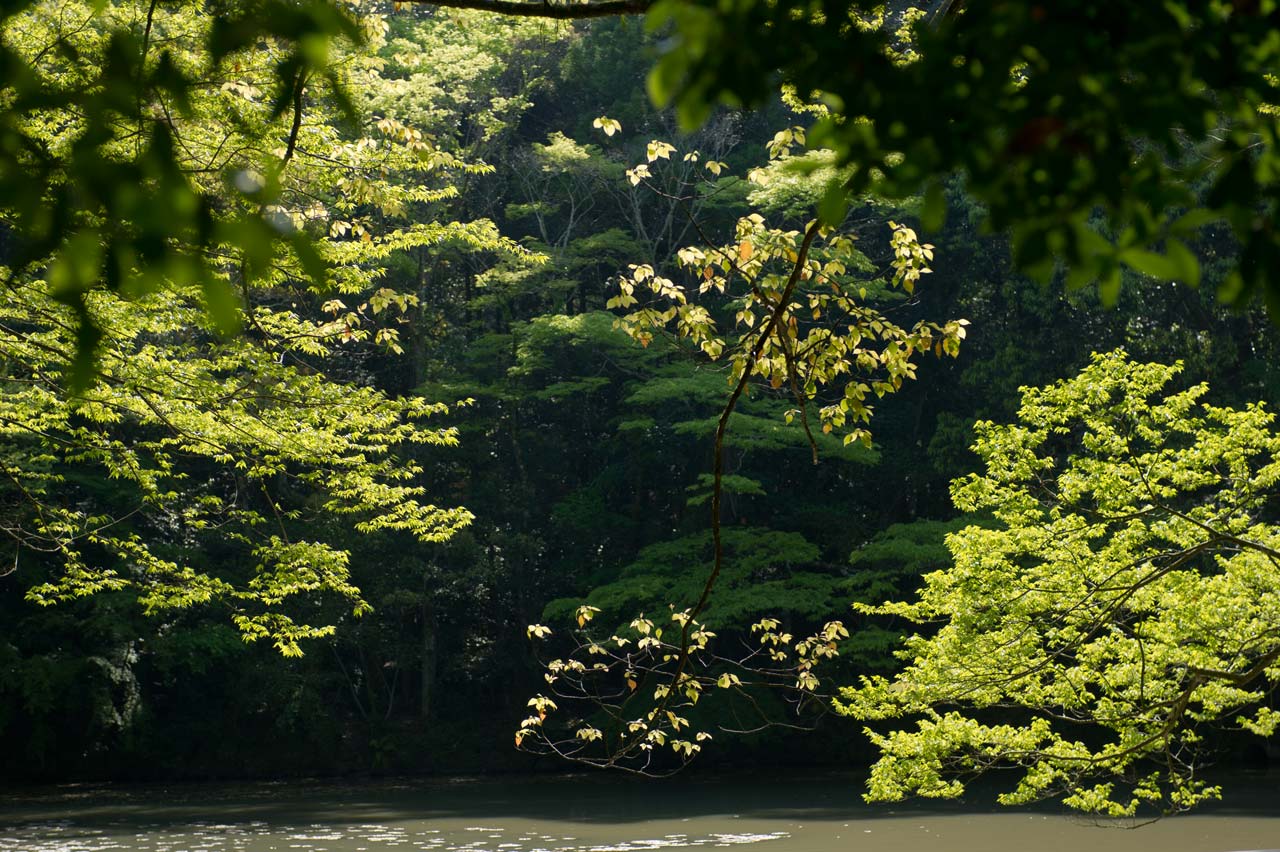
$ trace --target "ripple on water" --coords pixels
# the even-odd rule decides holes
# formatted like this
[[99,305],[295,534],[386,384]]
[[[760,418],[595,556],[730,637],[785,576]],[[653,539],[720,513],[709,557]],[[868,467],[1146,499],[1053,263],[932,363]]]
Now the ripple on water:
[[384,852],[408,848],[418,852],[644,852],[651,850],[738,846],[776,840],[790,836],[783,831],[764,834],[717,833],[696,837],[681,833],[652,838],[637,838],[603,844],[583,841],[576,837],[524,832],[514,837],[503,828],[492,826],[470,826],[450,834],[435,828],[409,829],[404,826],[368,823],[343,827],[314,823],[304,825],[272,824],[259,820],[236,823],[222,822],[196,822],[183,825],[109,824],[104,827],[85,827],[69,819],[23,823],[0,830],[0,852],[212,852],[257,852],[268,848],[286,852]]

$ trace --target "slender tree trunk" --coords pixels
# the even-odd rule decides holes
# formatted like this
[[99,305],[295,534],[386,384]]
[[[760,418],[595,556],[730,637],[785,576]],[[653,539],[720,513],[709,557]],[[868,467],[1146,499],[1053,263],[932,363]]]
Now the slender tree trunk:
[[437,643],[438,623],[435,606],[427,588],[428,576],[424,573],[421,619],[422,623],[420,707],[420,718],[427,722],[431,717],[432,706],[438,663],[438,647]]

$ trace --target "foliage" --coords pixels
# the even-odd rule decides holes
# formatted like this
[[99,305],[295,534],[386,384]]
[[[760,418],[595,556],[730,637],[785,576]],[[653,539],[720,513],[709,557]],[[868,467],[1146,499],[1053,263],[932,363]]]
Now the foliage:
[[[310,244],[267,210],[279,197],[278,176],[296,150],[301,113],[309,90],[325,89],[350,114],[334,47],[364,42],[365,34],[350,13],[321,0],[293,3],[265,0],[229,4],[217,15],[202,15],[188,4],[73,2],[8,3],[0,17],[0,59],[7,88],[0,133],[3,216],[17,239],[10,249],[8,287],[22,286],[22,276],[46,270],[55,297],[69,307],[76,334],[69,384],[82,389],[92,376],[95,351],[104,329],[94,321],[89,294],[105,291],[127,298],[157,291],[171,280],[199,283],[211,317],[224,333],[238,327],[233,291],[219,271],[228,253],[248,259],[242,271],[251,279],[267,271],[269,253],[292,246],[317,284],[324,282],[323,268]],[[287,141],[263,144],[246,164],[244,147],[205,145],[186,137],[181,121],[207,112],[210,101],[237,102],[245,109],[231,108],[224,143],[245,129],[263,143],[283,125]],[[200,151],[199,168],[189,161],[194,150]]]
[[1165,3],[1157,10],[1085,0],[1053,4],[880,3],[867,0],[774,4],[743,0],[594,0],[572,4],[526,3],[519,0],[420,0],[435,5],[483,9],[510,15],[572,18],[647,13],[649,30],[670,34],[648,80],[655,102],[674,105],[686,128],[705,122],[718,104],[753,109],[776,97],[778,82],[793,108],[817,116],[813,140],[835,152],[839,174],[829,184],[822,210],[830,224],[842,219],[850,198],[869,192],[900,199],[923,191],[925,224],[937,228],[946,214],[944,182],[961,173],[995,229],[1011,231],[1022,267],[1047,280],[1063,260],[1074,286],[1097,283],[1105,302],[1115,302],[1125,267],[1158,279],[1198,286],[1203,270],[1192,248],[1207,223],[1224,222],[1241,245],[1241,260],[1219,288],[1222,298],[1242,305],[1259,290],[1279,312],[1280,290],[1271,273],[1280,254],[1280,237],[1267,225],[1277,203],[1275,65],[1280,46],[1274,31],[1280,6],[1269,0],[1258,3],[1192,0]]
[[[7,45],[37,71],[51,101],[30,111],[0,111],[19,133],[39,140],[53,181],[95,156],[133,177],[136,220],[95,218],[89,209],[102,186],[65,182],[47,187],[45,199],[82,187],[76,228],[131,239],[186,220],[154,196],[166,155],[192,194],[208,201],[219,243],[202,249],[196,232],[170,233],[165,256],[211,269],[213,286],[160,260],[134,271],[143,293],[94,278],[82,300],[102,326],[101,377],[73,393],[79,319],[57,296],[49,246],[25,268],[31,225],[9,195],[0,250],[11,298],[3,328],[3,459],[37,502],[7,480],[0,486],[8,533],[0,550],[0,737],[6,778],[251,776],[349,772],[527,770],[529,757],[508,744],[528,696],[546,690],[524,625],[555,627],[541,647],[562,659],[575,647],[564,629],[585,600],[618,635],[639,611],[662,622],[664,643],[683,644],[665,619],[695,601],[716,563],[706,515],[718,491],[723,570],[698,618],[720,635],[706,652],[729,659],[761,647],[751,624],[777,616],[774,633],[818,631],[849,600],[875,601],[906,595],[921,575],[947,566],[944,535],[975,522],[947,500],[947,482],[973,467],[968,450],[974,420],[1009,420],[1020,386],[1044,384],[1088,362],[1088,352],[1125,345],[1135,358],[1183,360],[1189,382],[1210,379],[1227,405],[1275,397],[1276,337],[1259,309],[1227,314],[1214,294],[1238,264],[1231,229],[1212,224],[1189,243],[1202,267],[1202,290],[1154,285],[1129,268],[1112,311],[1091,290],[1041,287],[1015,272],[1008,240],[983,230],[988,212],[957,180],[944,185],[948,214],[943,230],[910,238],[937,212],[936,197],[888,200],[854,192],[828,196],[830,184],[857,176],[838,148],[806,152],[823,106],[790,89],[753,111],[718,111],[694,134],[643,92],[643,73],[678,34],[615,18],[585,26],[401,3],[342,5],[343,21],[357,23],[363,44],[332,38],[300,90],[288,84],[290,52],[306,40],[300,18],[262,18],[269,3],[230,0],[216,14],[194,2],[32,3],[1,12]],[[795,267],[786,257],[818,207],[833,219],[844,196],[850,205],[838,228],[814,237],[809,259],[840,260],[842,295],[908,333],[918,324],[956,316],[973,322],[957,359],[914,354],[912,392],[875,396],[884,368],[839,373],[802,406],[775,360],[751,376],[723,426],[720,489],[709,466],[738,350],[749,343],[769,305],[757,303],[754,330],[739,323],[751,279],[717,266],[727,289],[698,292],[706,269],[727,254],[738,267],[744,227],[762,275],[786,278]],[[862,741],[828,716],[812,734],[785,698],[814,697],[827,686],[886,671],[904,620],[894,615],[860,615],[838,658],[823,660],[816,691],[796,690],[794,659],[773,693],[715,687],[675,738],[785,723],[704,752],[700,759],[752,765],[865,760]],[[683,288],[688,303],[707,312],[726,350],[713,361],[671,324],[640,348],[614,325],[617,273],[634,265]],[[465,506],[473,518],[445,541],[423,540],[408,529],[360,530],[384,514],[377,499],[407,499],[426,523],[431,506]],[[24,597],[29,588],[75,594],[46,522],[70,527],[63,540],[97,578],[130,584],[42,607]],[[335,629],[299,644],[306,656],[284,660],[268,642],[247,643],[230,618],[281,615],[300,629]],[[823,433],[819,411],[842,400],[851,380],[874,408],[875,445],[842,444],[851,418]],[[109,139],[94,141],[73,107],[55,98],[90,96],[99,81],[143,95],[103,94]],[[792,315],[799,340],[833,324],[840,305],[813,318],[813,281],[798,280]],[[212,60],[208,39],[232,21],[246,39],[283,21],[300,26]],[[871,23],[895,32],[895,54],[909,59],[910,35],[895,3]],[[164,55],[188,75],[186,112],[157,76]],[[895,258],[933,270],[911,294],[893,280]],[[227,293],[243,336],[228,338],[207,304]],[[106,74],[110,45],[132,43],[128,80]],[[562,706],[546,720],[555,726],[578,715],[607,730],[590,705]],[[595,4],[523,3],[525,11],[578,12]],[[689,755],[665,746],[650,768],[672,768]],[[677,303],[651,297],[647,282],[633,294],[661,314]],[[366,470],[363,496],[332,489]],[[420,419],[436,400],[476,402]],[[171,135],[170,153],[149,146],[147,132]],[[639,716],[659,681],[630,696]],[[90,539],[128,542],[123,557]],[[462,510],[438,509],[443,533]],[[233,456],[228,462],[200,440],[204,434]],[[628,690],[620,672],[601,685]],[[696,246],[712,263],[689,266]]]
[[[744,387],[747,379],[759,378],[776,390],[786,387],[797,407],[787,418],[798,415],[812,440],[808,414],[811,403],[828,393],[817,411],[822,433],[840,430],[846,443],[871,444],[869,397],[893,393],[916,374],[915,356],[922,353],[957,355],[968,321],[919,322],[907,330],[867,303],[868,286],[854,275],[873,271],[850,235],[821,231],[816,220],[803,232],[769,227],[763,215],[754,213],[737,221],[732,242],[725,245],[682,247],[677,254],[678,264],[695,283],[698,296],[724,296],[734,310],[732,328],[742,329],[737,338],[724,334],[708,307],[689,299],[695,285],[681,286],[648,265],[633,265],[619,283],[620,294],[608,302],[609,308],[632,309],[620,319],[621,327],[644,346],[653,341],[653,330],[671,327],[676,334],[714,361],[726,355],[731,366],[728,384]],[[933,245],[920,243],[914,230],[892,222],[892,281],[910,295],[923,274],[932,272]],[[628,172],[633,184],[650,180],[657,160],[671,160],[677,149],[668,143],[655,141],[648,144],[647,161]],[[792,146],[804,144],[803,130],[795,127],[769,145],[772,159],[788,157]],[[654,299],[646,305],[635,294],[648,290]],[[688,151],[682,160],[696,162],[700,152]],[[723,417],[731,415],[738,394],[734,395]]]
[[971,194],[987,207],[993,228],[1011,230],[1021,265],[1047,277],[1061,258],[1077,285],[1097,280],[1105,299],[1114,301],[1125,265],[1159,279],[1198,285],[1202,270],[1189,246],[1206,222],[1224,220],[1241,244],[1241,263],[1222,285],[1223,298],[1239,302],[1261,289],[1274,307],[1279,289],[1273,277],[1280,241],[1263,223],[1273,214],[1277,199],[1276,162],[1275,65],[1280,46],[1275,37],[1277,5],[1174,1],[1155,9],[1085,0],[1052,4],[940,4],[940,13],[877,20],[874,4],[860,0],[803,4],[717,3],[662,0],[650,12],[651,27],[673,26],[673,40],[649,80],[659,102],[675,101],[686,122],[702,121],[716,100],[751,106],[770,98],[776,69],[795,91],[826,108],[811,134],[816,144],[833,149],[851,174],[831,191],[868,191],[899,198],[926,189],[925,219],[936,225],[945,211],[941,180],[960,171]]
[[[74,251],[37,264],[31,250],[59,252],[57,233],[47,245],[28,232],[20,210],[7,216],[17,238],[7,246],[9,297],[0,313],[3,403],[5,532],[18,562],[28,552],[52,554],[56,576],[32,588],[29,598],[44,605],[106,590],[132,589],[145,611],[157,613],[215,602],[225,605],[246,639],[269,638],[284,654],[301,654],[300,640],[331,634],[334,625],[296,619],[297,602],[327,591],[348,599],[357,615],[369,609],[349,579],[349,550],[320,529],[323,519],[350,517],[360,532],[400,531],[424,541],[441,541],[470,521],[470,512],[434,506],[425,496],[420,466],[401,457],[408,445],[454,445],[454,432],[425,423],[449,408],[418,398],[396,398],[361,383],[361,359],[402,350],[400,330],[420,309],[418,294],[383,285],[386,264],[397,254],[441,245],[524,258],[528,253],[498,237],[491,223],[414,221],[416,211],[454,195],[451,176],[485,171],[431,145],[418,131],[390,118],[357,114],[302,64],[286,121],[283,107],[262,95],[295,56],[285,49],[227,53],[245,34],[187,8],[121,3],[97,8],[87,4],[36,5],[7,23],[27,51],[46,44],[51,59],[39,63],[39,87],[77,86],[121,45],[116,28],[140,24],[163,50],[158,65],[207,75],[174,93],[146,81],[143,127],[113,117],[107,128],[80,127],[74,106],[58,100],[25,117],[18,130],[135,169],[150,169],[151,152],[135,142],[160,112],[184,186],[200,197],[210,232],[160,240],[165,265],[119,241],[113,227],[149,245],[174,216],[135,191],[130,202],[148,209],[67,212]],[[324,59],[328,77],[378,87],[378,62],[334,51]],[[92,482],[103,477],[129,484],[108,503],[101,500]],[[298,238],[283,244],[254,230],[258,219]],[[86,329],[92,332],[96,377],[85,374]],[[376,47],[386,29],[370,17],[364,39]],[[243,336],[224,338],[228,320],[247,329]],[[270,27],[293,25],[282,9]],[[41,202],[58,207],[57,193],[50,189]],[[216,541],[218,557],[200,554]]]
[[[640,614],[624,629],[605,637],[585,629],[599,609],[585,604],[574,611],[578,627],[569,656],[547,662],[545,679],[552,696],[538,694],[528,700],[531,711],[515,734],[516,747],[603,767],[618,767],[648,774],[686,765],[714,735],[698,720],[699,701],[721,692],[739,700],[749,725],[770,724],[771,720],[761,712],[759,692],[789,691],[798,707],[814,700],[822,683],[814,672],[820,664],[838,655],[837,642],[849,634],[839,622],[829,622],[812,635],[797,641],[776,619],[764,618],[750,626],[753,647],[745,653],[722,657],[716,649],[716,634],[684,612],[671,611],[669,619],[654,620]],[[560,709],[555,696],[578,702],[583,695],[592,695],[595,712],[591,720],[552,718]],[[551,636],[551,629],[538,623],[527,627],[530,638],[541,641]]]
[[[795,660],[788,657],[791,634],[774,632],[780,622],[770,617],[756,623],[776,669],[755,664],[756,651],[737,661],[708,651],[712,634],[699,619],[710,613],[713,588],[746,574],[750,591],[738,590],[734,604],[748,612],[765,599],[782,608],[799,600],[818,604],[832,582],[819,577],[811,590],[801,574],[773,583],[769,567],[757,567],[778,544],[803,537],[722,529],[725,496],[765,493],[757,481],[725,473],[725,458],[730,427],[752,378],[762,379],[775,391],[786,385],[797,408],[784,416],[789,424],[798,413],[816,464],[819,444],[809,426],[809,406],[829,385],[838,388],[837,400],[818,409],[824,435],[843,428],[843,444],[870,444],[868,395],[890,395],[916,374],[915,356],[926,353],[957,355],[967,322],[919,323],[907,331],[867,304],[867,290],[848,273],[871,269],[850,238],[828,232],[818,247],[819,223],[813,221],[803,233],[769,228],[762,214],[754,213],[739,220],[729,246],[680,248],[676,261],[695,281],[707,304],[692,301],[685,289],[646,265],[632,265],[607,307],[632,310],[615,323],[646,348],[671,325],[667,346],[690,347],[713,361],[728,356],[728,389],[711,430],[712,472],[704,477],[710,493],[689,502],[710,502],[710,536],[652,547],[640,556],[663,563],[597,590],[595,602],[576,609],[579,628],[596,613],[630,597],[650,600],[656,591],[680,595],[665,601],[678,628],[678,640],[662,643],[662,630],[642,617],[631,623],[639,632],[639,657],[623,652],[627,638],[580,639],[568,658],[547,662],[547,683],[565,682],[555,694],[610,719],[606,730],[589,726],[561,736],[544,724],[556,701],[540,694],[528,702],[535,710],[516,733],[516,744],[592,764],[650,771],[654,747],[669,744],[683,762],[689,760],[710,734],[700,728],[692,741],[681,734],[691,723],[675,711],[693,707],[709,684],[735,687],[760,711],[751,690],[792,678],[802,696],[819,686],[814,670],[820,660],[837,656],[836,639],[848,635],[840,622],[828,622],[820,633],[797,644]],[[919,243],[913,230],[890,222],[893,280],[909,294],[929,267],[933,246]],[[625,172],[630,184],[655,189],[661,163],[699,164],[703,156],[659,139],[646,144],[646,161]],[[672,390],[705,394],[702,384],[685,378],[640,391],[632,401],[672,396]],[[805,140],[802,127],[780,132],[767,146],[772,159],[782,159]],[[705,571],[689,574],[688,558],[675,555],[690,544],[710,551]],[[638,718],[631,697],[641,676],[659,681]],[[734,339],[720,334],[712,309],[732,311],[741,335]],[[687,169],[677,183],[677,200],[688,205],[690,188],[706,178],[689,178]],[[531,638],[544,638],[551,629],[537,623],[529,628]],[[655,298],[653,306],[641,303],[635,292],[648,289]],[[617,122],[600,118],[598,127],[616,133]],[[709,160],[704,167],[718,176],[725,164]],[[626,686],[610,686],[620,673]],[[679,610],[675,601],[693,603]]]
[[[874,603],[908,594],[924,575],[946,568],[950,563],[950,555],[945,545],[946,536],[972,525],[977,521],[971,514],[949,521],[921,519],[906,523],[895,523],[880,531],[850,554],[849,561],[852,573],[837,586],[843,597],[859,603]],[[896,667],[893,655],[903,640],[900,618],[864,617],[851,626],[851,636],[842,646],[842,656],[857,664],[859,673],[891,673]]]
[[[75,349],[67,311],[34,282],[18,292],[0,309],[6,392],[0,408],[7,510],[5,530],[19,561],[24,551],[51,552],[61,564],[61,577],[30,589],[29,599],[46,605],[105,590],[133,589],[146,612],[158,612],[221,601],[229,606],[246,639],[269,638],[286,654],[300,654],[299,640],[333,631],[296,623],[283,605],[292,597],[327,591],[350,599],[358,615],[368,608],[349,581],[346,551],[288,531],[317,512],[354,518],[363,531],[402,530],[429,541],[445,538],[470,519],[464,510],[439,508],[421,500],[425,488],[411,481],[419,469],[396,460],[392,453],[404,443],[454,444],[453,430],[428,428],[421,421],[447,412],[447,407],[417,399],[396,400],[281,363],[268,351],[241,339],[217,343],[197,299],[171,293],[124,305],[117,300],[91,298],[88,304],[104,330],[98,384],[71,400],[60,392]],[[211,534],[242,545],[251,565],[204,566],[191,548]],[[96,502],[74,480],[95,473],[133,486],[110,507]],[[263,313],[255,321],[319,346],[314,338],[332,335],[287,315]]]
[[975,444],[986,470],[955,481],[952,496],[963,511],[990,510],[999,524],[994,528],[971,526],[946,538],[954,564],[927,575],[918,601],[858,608],[942,627],[910,637],[898,655],[910,665],[892,680],[877,676],[844,691],[841,711],[867,720],[921,716],[915,730],[870,735],[882,754],[871,775],[869,798],[894,800],[909,794],[952,797],[964,790],[957,776],[1008,764],[1024,769],[1019,785],[1001,799],[1014,804],[1064,792],[1071,807],[1114,815],[1132,814],[1144,804],[1177,811],[1219,795],[1197,772],[1211,747],[1206,728],[1237,725],[1269,737],[1278,718],[1265,701],[1278,676],[1274,602],[1280,538],[1267,504],[1280,471],[1274,416],[1258,403],[1238,410],[1208,404],[1204,383],[1178,391],[1168,387],[1181,368],[1131,362],[1118,351],[1098,356],[1075,378],[1024,392],[1017,424],[978,423]]
[[[706,612],[705,624],[718,631],[744,630],[760,617],[771,615],[802,623],[817,613],[834,611],[840,598],[840,575],[822,566],[818,549],[800,534],[754,528],[730,528],[723,533],[728,565]],[[609,625],[624,624],[637,613],[659,611],[673,601],[695,600],[711,567],[709,558],[711,543],[709,533],[703,532],[681,538],[655,543],[641,550],[634,562],[621,569],[617,580],[594,588],[584,599]],[[541,620],[554,624],[568,623],[582,599],[566,598],[549,602]]]

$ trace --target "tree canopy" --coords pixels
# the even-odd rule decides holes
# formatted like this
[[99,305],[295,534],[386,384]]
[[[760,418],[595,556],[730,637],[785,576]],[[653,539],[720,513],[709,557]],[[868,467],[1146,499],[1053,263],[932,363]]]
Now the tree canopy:
[[[826,714],[810,739],[798,735],[844,683],[843,706],[868,720],[882,750],[875,795],[953,794],[955,774],[1014,764],[1027,775],[1009,802],[1062,792],[1087,810],[1181,809],[1211,795],[1197,769],[1220,742],[1238,762],[1252,753],[1218,728],[1271,729],[1272,642],[1265,626],[1270,588],[1272,441],[1268,410],[1280,388],[1277,333],[1249,289],[1268,288],[1272,177],[1269,3],[1170,3],[1149,11],[1090,4],[829,3],[233,0],[31,0],[0,11],[0,275],[7,292],[0,314],[0,698],[0,775],[20,777],[527,770],[524,748],[663,773],[699,754],[714,761],[867,763],[872,749],[847,720]],[[901,660],[892,656],[906,616],[922,619]]]
[[1044,278],[1062,261],[1074,285],[1098,284],[1105,299],[1114,302],[1125,266],[1156,278],[1198,286],[1201,266],[1190,247],[1208,226],[1229,228],[1240,245],[1237,267],[1221,284],[1220,296],[1237,304],[1262,291],[1274,308],[1280,300],[1273,270],[1280,265],[1280,237],[1272,226],[1277,200],[1276,60],[1280,57],[1280,8],[1273,1],[1181,0],[1154,7],[1083,0],[1052,3],[889,3],[849,0],[773,4],[744,0],[657,0],[651,3],[533,3],[468,1],[439,3],[513,14],[580,16],[646,12],[651,29],[670,33],[648,81],[656,102],[674,104],[687,127],[703,122],[717,103],[753,108],[775,96],[779,84],[819,116],[811,138],[849,168],[830,188],[822,210],[829,222],[841,216],[849,193],[872,191],[894,198],[924,192],[926,224],[935,228],[945,214],[943,182],[957,174],[986,209],[991,228],[1011,231],[1019,264]]
[[[149,612],[218,601],[247,638],[269,638],[286,654],[301,654],[298,639],[333,631],[297,615],[296,596],[328,591],[349,599],[357,615],[369,609],[349,580],[349,550],[306,521],[345,515],[364,532],[395,529],[428,541],[444,540],[471,519],[466,509],[440,507],[424,497],[420,465],[397,456],[409,445],[455,445],[454,430],[426,422],[449,411],[448,404],[388,394],[359,381],[359,358],[401,349],[399,328],[420,302],[417,294],[380,285],[389,255],[426,244],[449,243],[522,257],[530,253],[498,237],[491,224],[425,221],[412,210],[453,196],[451,176],[484,170],[424,143],[420,132],[383,117],[356,116],[337,90],[339,78],[375,90],[383,83],[377,63],[355,53],[328,52],[318,88],[302,96],[311,66],[284,42],[251,53],[232,31],[246,9],[216,21],[185,5],[65,3],[36,5],[5,17],[3,35],[11,63],[24,63],[9,107],[7,189],[6,301],[0,309],[3,403],[5,534],[18,562],[27,550],[61,563],[60,576],[29,591],[30,599],[47,604],[105,590],[131,589]],[[322,7],[280,7],[268,26],[307,29]],[[135,101],[112,89],[117,61],[141,77]],[[298,66],[292,99],[271,94],[283,72]],[[199,552],[213,540],[232,547],[212,561]],[[95,474],[117,483],[104,494]],[[347,33],[376,41],[386,32]]]
[[841,711],[867,720],[917,718],[915,729],[870,734],[882,754],[870,779],[870,799],[895,800],[907,795],[958,797],[968,774],[1004,764],[1022,768],[1021,781],[1001,799],[1015,804],[1061,794],[1072,807],[1112,815],[1132,815],[1142,804],[1180,811],[1221,792],[1202,777],[1216,726],[1237,727],[1270,737],[1280,717],[1266,700],[1280,674],[1275,589],[1280,581],[1280,534],[1270,505],[1280,473],[1280,442],[1272,413],[1259,403],[1238,409],[1210,404],[1204,383],[1177,390],[1178,366],[1133,363],[1121,350],[1098,356],[1076,377],[1024,392],[1016,423],[978,422],[974,447],[985,470],[954,481],[951,492],[959,510],[992,512],[997,524],[966,527],[946,537],[953,564],[926,575],[917,601],[858,606],[863,612],[901,617],[920,627],[897,654],[909,664],[895,677],[874,676],[843,692]]
[[[1274,1],[1180,0],[1150,10],[1132,5],[1076,0],[1052,4],[873,3],[868,0],[775,4],[741,0],[601,0],[567,4],[510,0],[449,0],[428,5],[487,10],[513,16],[570,19],[646,13],[651,29],[670,33],[649,79],[655,101],[675,104],[686,127],[705,121],[717,103],[754,108],[776,94],[779,85],[817,117],[812,138],[846,166],[830,184],[821,212],[833,224],[854,194],[871,191],[896,198],[924,192],[924,224],[936,228],[945,214],[943,183],[960,174],[995,229],[1011,231],[1021,267],[1047,278],[1061,261],[1075,286],[1098,284],[1106,301],[1114,301],[1126,266],[1159,279],[1198,285],[1203,271],[1192,246],[1215,228],[1229,229],[1239,247],[1234,269],[1220,283],[1221,298],[1239,304],[1259,292],[1280,303],[1271,270],[1280,258],[1280,238],[1272,226],[1276,203],[1275,65],[1279,48]],[[225,331],[236,326],[227,291],[200,256],[228,245],[254,255],[281,238],[293,245],[313,278],[323,279],[323,268],[304,235],[281,232],[263,212],[277,194],[273,167],[262,184],[236,183],[249,206],[230,221],[219,218],[214,197],[181,164],[172,119],[191,110],[199,75],[230,62],[264,38],[274,53],[264,112],[273,119],[290,113],[298,126],[308,91],[323,87],[350,116],[351,89],[335,53],[340,43],[367,39],[361,20],[374,20],[361,4],[243,0],[222,11],[202,37],[205,49],[198,64],[182,60],[154,33],[169,9],[156,3],[106,24],[89,74],[49,83],[48,66],[84,56],[74,37],[90,19],[61,12],[51,40],[22,38],[29,3],[6,7],[5,79],[14,96],[5,104],[5,193],[24,246],[20,264],[40,266],[60,258],[58,295],[77,311],[80,333],[73,382],[87,382],[98,331],[81,295],[98,286],[122,294],[152,290],[166,273],[202,280],[208,306]],[[80,131],[74,145],[52,146],[27,114],[61,107],[77,110]],[[132,128],[136,156],[124,160],[107,151],[121,124]],[[294,133],[285,133],[285,163],[297,147]],[[207,175],[228,174],[227,163],[209,162]],[[175,239],[196,249],[178,253]]]

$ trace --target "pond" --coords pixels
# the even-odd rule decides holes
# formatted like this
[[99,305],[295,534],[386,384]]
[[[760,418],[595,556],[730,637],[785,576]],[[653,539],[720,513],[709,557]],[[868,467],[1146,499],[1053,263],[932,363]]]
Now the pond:
[[0,802],[0,852],[500,852],[637,852],[672,849],[742,849],[746,852],[885,852],[1124,851],[1213,852],[1280,848],[1280,775],[1254,775],[1239,781],[1225,806],[1136,828],[1126,823],[1097,823],[1052,807],[1035,810],[997,810],[978,800],[940,805],[868,806],[859,801],[857,779],[841,774],[786,775],[770,771],[757,776],[691,777],[662,781],[640,781],[601,774],[493,780],[410,780],[390,782],[281,782],[227,786],[113,787],[65,786],[38,791],[8,791]]

